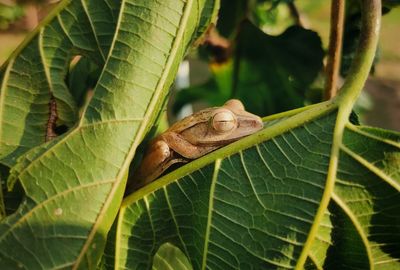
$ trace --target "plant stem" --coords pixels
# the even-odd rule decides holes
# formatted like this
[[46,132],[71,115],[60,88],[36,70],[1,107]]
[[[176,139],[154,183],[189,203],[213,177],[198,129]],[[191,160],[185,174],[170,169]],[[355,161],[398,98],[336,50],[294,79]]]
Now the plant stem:
[[362,5],[362,25],[357,53],[353,61],[345,81],[337,97],[339,103],[342,103],[350,112],[354,104],[362,90],[367,79],[372,66],[376,51],[379,38],[380,25],[381,21],[381,0],[369,0],[367,1],[361,1]]
[[326,72],[325,99],[328,100],[336,96],[338,79],[339,75],[341,55],[342,48],[343,32],[344,21],[345,5],[345,0],[331,0],[331,16],[330,35],[328,57]]
[[358,49],[345,82],[339,93],[331,103],[338,104],[339,108],[334,130],[328,172],[324,192],[321,199],[320,204],[298,260],[295,269],[297,270],[304,269],[304,265],[308,257],[322,220],[331,199],[334,188],[339,164],[340,146],[342,143],[345,126],[348,122],[348,118],[355,102],[362,89],[367,78],[372,65],[377,46],[379,34],[381,13],[381,0],[363,0],[361,5],[362,15],[362,25]]

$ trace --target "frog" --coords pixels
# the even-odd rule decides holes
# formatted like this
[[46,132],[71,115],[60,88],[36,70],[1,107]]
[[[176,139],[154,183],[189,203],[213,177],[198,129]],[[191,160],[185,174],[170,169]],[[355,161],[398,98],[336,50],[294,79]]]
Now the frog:
[[139,166],[134,172],[133,179],[130,179],[127,190],[134,191],[144,186],[153,181],[165,172],[168,168],[177,163],[186,163],[203,156],[213,151],[254,133],[263,128],[263,123],[260,117],[245,110],[243,103],[237,99],[230,99],[222,107],[213,107],[202,110],[184,118],[174,124],[164,132],[153,139],[149,144],[145,154]]

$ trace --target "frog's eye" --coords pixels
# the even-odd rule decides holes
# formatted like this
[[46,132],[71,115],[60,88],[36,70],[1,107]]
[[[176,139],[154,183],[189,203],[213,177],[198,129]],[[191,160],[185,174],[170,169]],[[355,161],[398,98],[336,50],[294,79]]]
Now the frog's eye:
[[215,130],[219,132],[226,132],[231,130],[235,127],[236,123],[235,116],[229,111],[223,111],[215,114],[212,120],[212,125]]

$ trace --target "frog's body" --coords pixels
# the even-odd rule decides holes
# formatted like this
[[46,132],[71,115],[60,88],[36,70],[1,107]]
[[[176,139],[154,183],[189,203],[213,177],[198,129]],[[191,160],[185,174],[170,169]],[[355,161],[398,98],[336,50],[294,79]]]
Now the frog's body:
[[205,109],[185,118],[171,126],[169,129],[152,140],[144,157],[137,171],[135,172],[133,181],[128,189],[135,190],[154,180],[173,164],[180,162],[187,162],[202,156],[212,151],[253,133],[261,129],[263,125],[261,118],[255,115],[245,111],[242,103],[238,100],[233,99],[228,101],[221,107],[216,107]]

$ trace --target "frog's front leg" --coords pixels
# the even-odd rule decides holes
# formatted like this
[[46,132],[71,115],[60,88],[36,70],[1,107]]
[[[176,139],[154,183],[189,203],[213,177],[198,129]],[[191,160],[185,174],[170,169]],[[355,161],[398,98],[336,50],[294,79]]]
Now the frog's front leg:
[[173,157],[173,153],[166,142],[162,140],[157,140],[152,142],[150,146],[147,150],[139,166],[135,171],[133,177],[130,181],[127,191],[130,192],[135,190],[151,182],[165,171],[165,166]]
[[142,169],[142,172],[146,172],[147,173],[155,170],[169,158],[170,158],[172,154],[170,148],[166,142],[162,140],[155,140],[150,146],[147,150],[145,155],[141,163],[140,169]]
[[162,135],[163,140],[167,143],[170,148],[177,153],[182,156],[189,159],[195,159],[200,157],[220,147],[221,146],[201,146],[201,147],[194,145],[177,133],[173,132],[166,132],[166,133]]

